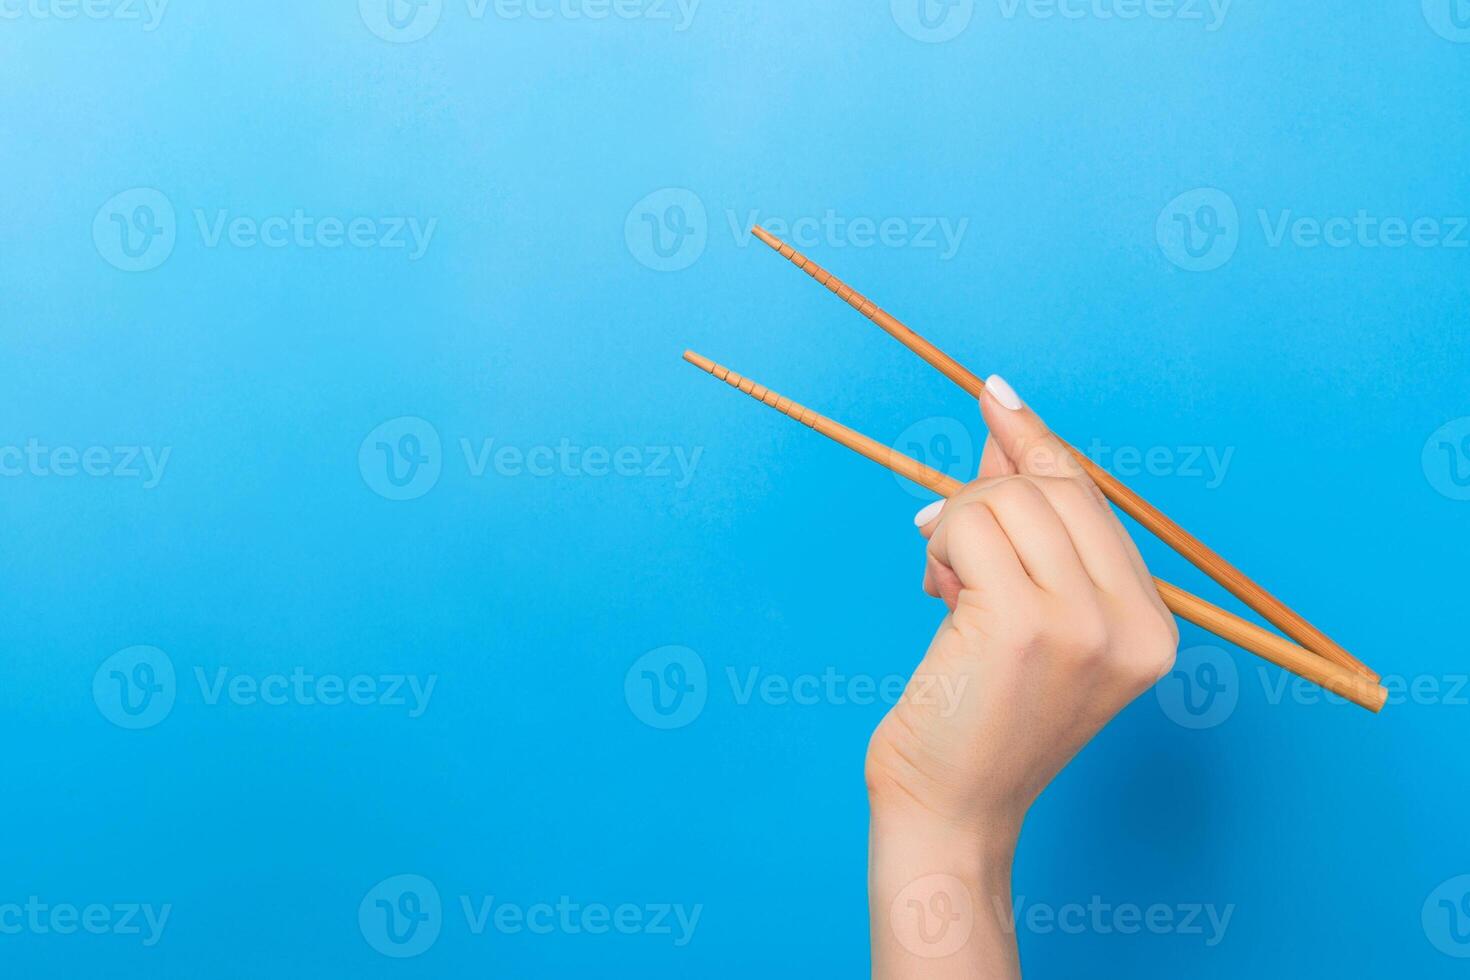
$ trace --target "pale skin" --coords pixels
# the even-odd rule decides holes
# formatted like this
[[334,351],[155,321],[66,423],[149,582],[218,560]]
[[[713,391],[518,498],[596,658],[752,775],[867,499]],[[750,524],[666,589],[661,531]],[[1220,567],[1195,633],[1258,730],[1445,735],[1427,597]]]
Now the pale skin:
[[[1002,379],[991,377],[979,401],[989,432],[978,476],[936,513],[929,507],[915,519],[927,544],[925,589],[949,609],[903,697],[871,736],[865,771],[871,807],[869,892],[874,977],[883,980],[1021,977],[1016,938],[1009,918],[1012,858],[1027,810],[1050,781],[1105,724],[1173,667],[1178,628],[1161,601],[1135,545],[1105,500],[1062,444]],[[958,692],[956,697],[935,697],[935,690]]]

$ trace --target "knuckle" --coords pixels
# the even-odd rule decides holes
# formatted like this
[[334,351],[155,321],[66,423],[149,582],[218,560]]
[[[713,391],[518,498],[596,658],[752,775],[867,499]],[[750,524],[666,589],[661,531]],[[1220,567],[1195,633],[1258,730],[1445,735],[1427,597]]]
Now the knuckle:
[[1007,475],[978,478],[965,486],[961,492],[955,497],[951,498],[952,501],[976,502],[986,497],[998,487],[1017,478],[1016,475]]
[[999,507],[1010,508],[1030,502],[1043,493],[1031,475],[1014,475],[999,481],[990,488],[989,502]]
[[982,533],[989,518],[983,511],[972,502],[966,502],[955,508],[945,521],[946,533],[950,536],[951,542],[961,544],[975,541]]
[[1162,622],[1167,645],[1170,647],[1171,651],[1176,650],[1180,639],[1180,631],[1175,617],[1164,608],[1159,608],[1157,612]]
[[1096,484],[1084,474],[1065,478],[1067,492],[1071,493],[1081,500],[1093,502],[1101,502],[1105,500]]
[[1068,663],[1085,666],[1098,664],[1108,651],[1110,638],[1107,622],[1102,610],[1094,603],[1085,603],[1073,601],[1055,613],[1049,633],[1050,642],[1057,656]]
[[989,628],[1004,646],[1017,650],[1032,650],[1041,646],[1047,638],[1046,624],[1049,620],[1046,604],[1038,591],[1026,590],[1006,597],[1004,615],[995,617]]
[[1053,476],[1047,478],[1049,487],[1059,496],[1072,502],[1106,506],[1105,499],[1093,481],[1084,475]]
[[1129,642],[1129,661],[1131,677],[1140,688],[1147,688],[1168,674],[1175,662],[1178,643],[1178,629],[1171,619],[1154,615],[1144,615],[1143,624]]
[[1177,625],[1172,617],[1161,617],[1163,623],[1152,638],[1151,647],[1159,677],[1173,668],[1177,653],[1179,641],[1179,633]]

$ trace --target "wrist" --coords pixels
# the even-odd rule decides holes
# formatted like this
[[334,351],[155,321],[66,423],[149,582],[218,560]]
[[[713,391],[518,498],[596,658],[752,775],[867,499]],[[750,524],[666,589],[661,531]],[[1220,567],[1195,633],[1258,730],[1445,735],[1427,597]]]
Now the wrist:
[[[1008,827],[962,824],[915,812],[874,808],[871,819],[869,892],[876,977],[895,978],[923,977],[932,980],[975,976],[978,964],[998,956],[1008,967],[1014,962],[1011,902],[1011,870],[1017,836]],[[1010,969],[990,971],[995,976],[1014,976]]]
[[1003,857],[1008,864],[1017,844],[1025,813],[1001,809],[968,808],[952,813],[943,808],[926,806],[910,796],[896,798],[870,793],[870,834],[876,840],[882,838],[931,842],[934,847],[965,852],[990,865]]
[[956,821],[907,808],[901,809],[873,807],[870,818],[870,847],[875,864],[881,857],[886,865],[903,870],[929,867],[983,885],[1002,879],[1008,882],[1019,834],[1019,822],[998,818]]

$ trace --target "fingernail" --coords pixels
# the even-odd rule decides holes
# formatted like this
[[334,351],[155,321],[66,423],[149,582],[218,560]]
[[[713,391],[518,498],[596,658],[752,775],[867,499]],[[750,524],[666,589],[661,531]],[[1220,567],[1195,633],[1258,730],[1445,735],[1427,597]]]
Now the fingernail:
[[938,516],[946,502],[942,499],[933,502],[923,508],[915,515],[914,522],[916,527],[922,527],[928,524]]
[[1018,410],[1022,408],[1022,401],[1012,387],[999,374],[992,374],[985,382],[986,388],[999,404],[1010,410]]

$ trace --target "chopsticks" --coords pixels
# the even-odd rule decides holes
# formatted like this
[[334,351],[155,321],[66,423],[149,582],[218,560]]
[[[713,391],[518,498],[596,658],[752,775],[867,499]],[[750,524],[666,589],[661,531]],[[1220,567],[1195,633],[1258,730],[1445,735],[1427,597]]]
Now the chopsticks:
[[[1381,677],[1321,631],[1071,445],[1067,446],[1095,483],[1112,502],[1246,604],[1301,645],[1332,662],[1377,682]],[[985,384],[979,377],[826,270],[757,225],[752,233],[956,383],[973,397],[978,397]]]
[[[1386,689],[1359,673],[1337,664],[1158,578],[1154,579],[1161,597],[1172,613],[1375,713],[1383,707],[1387,696]],[[902,476],[947,498],[959,491],[964,484],[831,419],[817,413],[694,352],[686,350],[684,359],[737,389]]]

